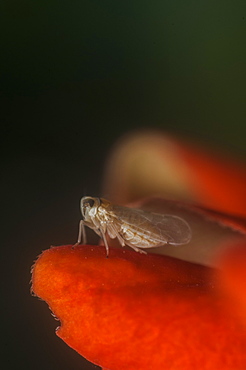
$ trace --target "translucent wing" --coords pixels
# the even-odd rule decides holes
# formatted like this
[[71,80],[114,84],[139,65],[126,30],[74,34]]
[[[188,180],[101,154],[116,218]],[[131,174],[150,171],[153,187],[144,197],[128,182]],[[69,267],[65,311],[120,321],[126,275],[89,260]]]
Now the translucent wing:
[[112,205],[112,210],[119,222],[123,223],[130,226],[134,230],[138,233],[143,235],[148,236],[153,240],[162,244],[168,243],[174,245],[178,245],[185,244],[189,242],[191,238],[191,230],[187,222],[183,219],[177,216],[173,215],[165,215],[144,211],[143,210],[117,206]]

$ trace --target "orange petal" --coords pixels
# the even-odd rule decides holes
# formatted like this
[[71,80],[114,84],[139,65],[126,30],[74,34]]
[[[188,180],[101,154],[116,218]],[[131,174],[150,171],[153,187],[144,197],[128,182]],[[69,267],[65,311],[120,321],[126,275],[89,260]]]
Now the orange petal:
[[246,167],[234,161],[203,149],[196,144],[175,139],[160,132],[149,131],[128,135],[119,142],[112,153],[107,163],[104,182],[104,191],[110,199],[117,203],[125,204],[143,197],[156,195],[174,199],[199,203],[206,207],[224,212],[246,215]]
[[199,202],[206,205],[207,207],[225,212],[243,215],[246,215],[246,167],[228,158],[219,156],[215,154],[199,149],[195,146],[181,145],[179,147],[182,158],[192,173],[193,180],[197,190],[197,194]]
[[169,257],[148,254],[143,255],[127,250],[111,248],[109,258],[105,258],[105,247],[82,246],[74,249],[69,246],[51,248],[41,254],[33,269],[33,291],[47,302],[54,314],[60,319],[61,325],[57,333],[66,343],[92,362],[110,370],[189,369],[246,369],[246,333],[228,298],[221,293],[217,277],[212,269]]
[[246,241],[236,244],[231,248],[221,257],[220,262],[221,271],[220,274],[223,288],[226,294],[233,300],[234,304],[237,309],[239,313],[244,319],[246,324]]

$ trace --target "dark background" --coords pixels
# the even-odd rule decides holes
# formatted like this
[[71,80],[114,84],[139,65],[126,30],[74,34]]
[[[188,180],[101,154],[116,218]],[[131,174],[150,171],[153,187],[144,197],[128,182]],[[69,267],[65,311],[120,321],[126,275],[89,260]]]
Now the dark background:
[[84,195],[100,195],[103,165],[110,148],[121,135],[131,130],[146,127],[159,128],[218,147],[245,160],[246,156],[246,1],[211,1],[155,0],[147,3],[139,0],[124,1],[80,0],[61,1],[53,0],[1,0],[0,8],[1,53],[0,57],[1,123],[1,184],[2,246],[2,287],[1,300],[2,368],[7,369],[96,369],[94,365],[87,365],[80,356],[56,337],[54,331],[58,323],[52,318],[46,304],[29,295],[30,268],[37,255],[51,245],[69,244],[76,241],[79,216],[79,198]]

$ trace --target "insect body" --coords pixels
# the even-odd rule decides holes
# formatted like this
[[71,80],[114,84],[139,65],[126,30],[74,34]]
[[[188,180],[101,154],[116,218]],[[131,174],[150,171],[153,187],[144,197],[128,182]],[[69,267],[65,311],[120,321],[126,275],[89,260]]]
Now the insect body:
[[84,245],[86,242],[85,225],[93,230],[103,239],[108,257],[109,248],[106,237],[107,233],[111,239],[117,238],[122,247],[126,245],[141,253],[147,253],[141,249],[162,246],[166,244],[179,245],[188,243],[191,238],[191,230],[187,222],[178,216],[170,215],[165,215],[149,212],[142,210],[114,205],[102,198],[95,198],[86,196],[81,199],[81,210],[83,218],[80,222],[78,240],[75,246],[81,243],[81,238]]

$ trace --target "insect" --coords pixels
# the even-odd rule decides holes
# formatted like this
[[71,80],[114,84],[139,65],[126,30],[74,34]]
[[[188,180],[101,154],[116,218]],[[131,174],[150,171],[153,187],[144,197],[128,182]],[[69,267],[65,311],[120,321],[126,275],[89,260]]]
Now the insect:
[[147,253],[141,249],[163,246],[164,244],[178,245],[185,244],[189,242],[191,238],[191,229],[187,222],[183,219],[175,215],[161,214],[149,212],[143,210],[114,205],[108,201],[102,198],[97,198],[86,196],[81,199],[81,210],[83,218],[80,222],[78,240],[75,246],[79,245],[82,239],[83,244],[86,244],[86,239],[85,226],[94,230],[103,240],[108,258],[109,248],[106,234],[112,239],[117,238],[122,247],[126,245],[141,253]]

